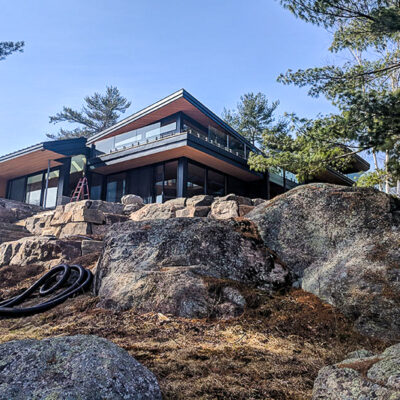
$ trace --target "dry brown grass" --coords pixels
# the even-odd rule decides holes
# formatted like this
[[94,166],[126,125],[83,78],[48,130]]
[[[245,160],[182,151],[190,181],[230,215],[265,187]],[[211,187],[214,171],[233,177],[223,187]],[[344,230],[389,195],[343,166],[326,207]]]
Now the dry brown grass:
[[[71,299],[54,309],[39,315],[24,318],[0,320],[0,342],[20,339],[79,334],[92,334],[104,337],[123,347],[157,376],[165,399],[310,399],[313,382],[320,367],[342,360],[346,353],[362,347],[371,350],[381,350],[386,346],[382,343],[366,339],[353,331],[350,323],[341,315],[312,295],[298,290],[272,297],[255,290],[246,290],[249,307],[241,317],[227,321],[205,320],[192,320],[170,317],[166,318],[155,313],[138,315],[131,311],[117,312],[96,307],[97,299],[88,294]],[[0,297],[7,297],[18,292],[43,271],[39,268],[30,270],[31,277],[16,266],[1,270]],[[9,284],[21,280],[17,287]],[[2,280],[7,271],[7,284]]]

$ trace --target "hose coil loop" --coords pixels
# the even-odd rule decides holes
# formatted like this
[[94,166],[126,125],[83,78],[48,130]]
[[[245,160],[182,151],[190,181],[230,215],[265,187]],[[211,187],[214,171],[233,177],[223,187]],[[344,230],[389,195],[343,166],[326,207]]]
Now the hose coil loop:
[[[0,302],[0,317],[19,317],[44,312],[64,302],[67,298],[71,297],[79,292],[82,292],[89,287],[93,277],[91,271],[79,265],[70,265],[62,263],[56,266],[44,275],[30,287],[18,296]],[[39,288],[39,296],[45,296],[51,294],[68,284],[67,287],[52,298],[39,304],[23,308],[19,308],[13,307],[22,303],[33,293]],[[76,273],[71,275],[71,271]]]

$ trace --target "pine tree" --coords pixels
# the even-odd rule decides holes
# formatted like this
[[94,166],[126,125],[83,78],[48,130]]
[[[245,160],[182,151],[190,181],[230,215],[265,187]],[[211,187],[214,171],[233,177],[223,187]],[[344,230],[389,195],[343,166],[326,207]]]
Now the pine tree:
[[61,128],[57,134],[46,134],[46,136],[52,139],[67,139],[81,137],[89,137],[110,127],[116,123],[121,113],[125,113],[132,103],[122,96],[117,88],[111,86],[106,88],[106,94],[104,95],[98,93],[84,98],[85,104],[80,112],[68,107],[63,107],[63,110],[55,115],[50,117],[50,123],[56,124],[57,123],[65,122],[80,125],[72,130]]
[[18,41],[20,42],[0,42],[0,61],[4,60],[5,58],[15,52],[23,52],[24,42],[22,41]]
[[235,110],[224,109],[222,117],[225,121],[242,135],[248,139],[253,145],[257,144],[260,145],[262,141],[262,132],[272,126],[274,119],[274,113],[279,104],[279,101],[272,102],[270,105],[268,100],[264,94],[260,92],[256,94],[252,93],[247,93],[240,97],[240,101]]
[[263,135],[263,142],[269,146],[267,157],[255,156],[249,161],[253,169],[261,170],[278,164],[298,174],[299,178],[305,180],[325,167],[344,168],[351,163],[352,155],[364,151],[371,152],[376,160],[376,152],[383,152],[385,156],[384,167],[375,166],[377,171],[372,177],[361,180],[360,185],[376,182],[377,178],[384,179],[386,190],[400,175],[400,120],[398,116],[400,111],[400,93],[399,86],[400,64],[400,45],[399,2],[394,0],[383,1],[367,0],[341,0],[333,2],[328,0],[281,0],[282,4],[297,16],[309,22],[335,30],[330,52],[336,53],[348,51],[354,59],[341,65],[331,65],[301,70],[294,72],[290,70],[277,79],[283,83],[309,87],[309,95],[316,97],[323,95],[339,108],[339,113],[320,117],[314,120],[297,120],[279,141],[268,132]]

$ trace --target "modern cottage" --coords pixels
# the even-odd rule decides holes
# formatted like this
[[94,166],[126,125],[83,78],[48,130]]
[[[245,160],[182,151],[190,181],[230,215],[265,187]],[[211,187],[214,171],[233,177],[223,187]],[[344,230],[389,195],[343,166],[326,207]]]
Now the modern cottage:
[[[119,122],[113,126],[87,139],[83,138],[44,142],[0,157],[0,196],[49,208],[68,202],[79,180],[85,173],[88,178],[91,199],[101,199],[113,202],[119,201],[124,194],[132,193],[141,196],[146,203],[161,202],[178,197],[189,197],[200,194],[209,194],[217,196],[233,193],[250,197],[271,198],[298,185],[295,176],[288,171],[280,170],[258,173],[247,168],[247,160],[250,152],[260,151],[190,94],[182,89]],[[315,179],[320,182],[327,182],[351,186],[354,182],[351,178],[352,174],[368,170],[369,163],[355,155],[353,165],[348,170],[339,172],[329,169]]]

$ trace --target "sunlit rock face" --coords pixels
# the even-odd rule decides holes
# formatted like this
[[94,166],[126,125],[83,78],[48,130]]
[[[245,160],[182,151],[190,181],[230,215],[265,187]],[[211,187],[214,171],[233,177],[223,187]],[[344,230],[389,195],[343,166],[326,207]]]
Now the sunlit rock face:
[[118,224],[113,226],[106,237],[104,250],[98,264],[95,280],[95,290],[100,299],[100,305],[108,308],[123,309],[132,308],[140,312],[155,311],[184,317],[233,316],[240,314],[245,306],[245,302],[235,284],[243,284],[269,291],[276,290],[290,286],[290,274],[284,265],[279,263],[263,244],[253,224],[248,221],[220,221],[207,218],[175,218],[164,220],[153,220]]
[[324,300],[336,306],[355,321],[356,326],[362,333],[391,340],[400,340],[400,200],[396,198],[373,189],[344,187],[326,184],[311,184],[301,186],[258,206],[245,217],[255,223],[266,246],[276,252],[279,256],[298,277],[298,282],[304,290],[312,292]]
[[320,371],[314,384],[313,395],[313,400],[354,399],[400,399],[400,343],[386,349],[383,353],[375,355],[364,351],[354,352],[348,356],[346,360],[331,366],[327,366]]

